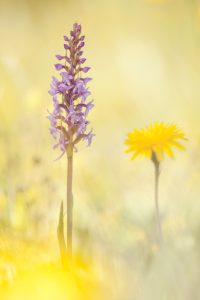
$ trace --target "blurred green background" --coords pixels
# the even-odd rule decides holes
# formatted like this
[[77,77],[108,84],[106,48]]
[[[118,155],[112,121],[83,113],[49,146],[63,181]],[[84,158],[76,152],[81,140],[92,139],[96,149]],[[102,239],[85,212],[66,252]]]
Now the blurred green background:
[[[47,109],[52,109],[51,97],[48,92],[52,76],[56,74],[54,68],[55,54],[62,54],[63,44],[63,35],[69,32],[74,22],[81,23],[86,37],[85,54],[93,80],[89,86],[96,105],[89,116],[96,135],[90,148],[80,144],[74,158],[74,249],[84,257],[98,264],[98,272],[106,291],[105,299],[147,300],[190,299],[200,299],[199,283],[200,237],[200,105],[200,1],[196,0],[101,0],[54,0],[48,1],[0,0],[0,184],[0,281],[13,280],[16,269],[38,262],[56,260],[59,255],[56,234],[59,207],[66,194],[66,157],[54,162],[60,153],[52,149],[53,141],[48,131]],[[124,140],[127,133],[135,128],[144,126],[155,121],[174,122],[184,130],[188,139],[185,152],[177,153],[175,160],[165,159],[162,164],[160,187],[160,203],[163,229],[166,245],[162,253],[157,250],[155,233],[153,187],[154,181],[152,163],[147,160],[130,161],[130,156],[125,154]]]

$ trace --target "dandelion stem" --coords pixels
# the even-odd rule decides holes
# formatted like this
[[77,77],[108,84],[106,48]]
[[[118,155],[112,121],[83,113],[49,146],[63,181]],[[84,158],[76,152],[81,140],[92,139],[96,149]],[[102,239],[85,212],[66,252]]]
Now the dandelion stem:
[[155,168],[155,198],[156,214],[157,229],[158,233],[158,240],[160,245],[162,244],[163,240],[161,224],[160,217],[159,207],[159,203],[158,190],[159,182],[160,168],[159,170],[160,165],[159,161],[157,159],[153,159],[154,164]]
[[73,147],[70,143],[67,148],[67,158],[68,162],[67,169],[67,250],[69,258],[70,260],[72,256],[72,237],[73,219],[73,200],[72,187],[73,169]]

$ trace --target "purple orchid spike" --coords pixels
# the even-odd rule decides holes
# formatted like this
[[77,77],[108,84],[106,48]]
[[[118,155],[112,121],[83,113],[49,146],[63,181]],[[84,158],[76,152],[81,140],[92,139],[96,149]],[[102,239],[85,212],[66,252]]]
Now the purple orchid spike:
[[89,146],[94,135],[91,130],[87,131],[87,126],[89,122],[87,118],[89,112],[92,108],[94,106],[91,101],[86,101],[90,93],[87,87],[87,83],[92,79],[87,77],[82,77],[82,73],[87,73],[90,69],[89,67],[82,67],[86,60],[82,55],[84,54],[82,50],[85,44],[84,40],[86,36],[81,36],[81,25],[75,23],[69,37],[64,36],[64,46],[65,52],[63,55],[57,54],[56,57],[60,63],[55,64],[55,69],[60,72],[60,78],[58,79],[54,77],[52,79],[51,88],[49,92],[53,100],[53,112],[49,114],[50,126],[50,132],[56,141],[54,148],[59,147],[62,152],[66,151],[69,144],[75,149],[75,144],[82,140],[87,140]]

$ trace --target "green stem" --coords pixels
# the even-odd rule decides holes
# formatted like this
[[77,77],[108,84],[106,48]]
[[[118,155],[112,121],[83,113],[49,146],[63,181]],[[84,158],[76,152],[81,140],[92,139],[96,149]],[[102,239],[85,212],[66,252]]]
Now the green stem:
[[60,210],[59,215],[59,220],[57,230],[57,235],[59,244],[61,259],[62,265],[65,267],[67,261],[66,258],[66,254],[67,254],[65,241],[64,236],[64,217],[63,206],[63,202],[61,202]]
[[160,172],[159,168],[160,164],[158,160],[154,160],[155,172],[155,199],[156,215],[157,228],[158,234],[158,240],[160,245],[162,244],[163,240],[162,230],[161,225],[160,217],[159,206],[159,199],[158,194],[159,178]]
[[69,258],[71,259],[72,255],[72,238],[73,220],[73,202],[72,187],[73,169],[73,146],[69,144],[68,146],[67,153],[68,166],[67,167],[67,250]]

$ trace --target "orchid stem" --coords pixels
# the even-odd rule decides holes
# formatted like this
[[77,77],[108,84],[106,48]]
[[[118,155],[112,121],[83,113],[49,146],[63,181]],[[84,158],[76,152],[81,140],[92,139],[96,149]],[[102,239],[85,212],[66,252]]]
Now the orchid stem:
[[73,200],[72,187],[73,169],[73,149],[72,145],[69,144],[68,146],[67,153],[67,158],[68,162],[67,169],[67,250],[69,259],[73,258],[72,257],[72,238],[73,220]]
[[158,233],[158,237],[159,245],[162,245],[163,241],[163,238],[161,224],[160,218],[159,205],[158,189],[159,183],[160,168],[160,164],[158,160],[154,160],[155,172],[155,199],[156,215],[157,229]]

